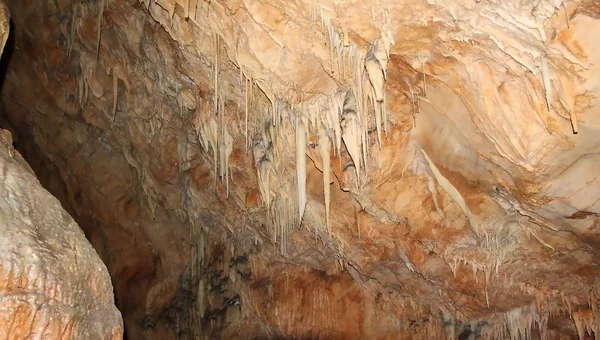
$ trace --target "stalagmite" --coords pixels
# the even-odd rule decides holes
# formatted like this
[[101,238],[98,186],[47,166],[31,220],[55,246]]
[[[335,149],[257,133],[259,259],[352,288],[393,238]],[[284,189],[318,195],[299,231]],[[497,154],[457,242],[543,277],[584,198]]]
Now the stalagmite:
[[296,162],[297,184],[297,194],[299,214],[299,221],[301,224],[307,201],[306,192],[306,131],[305,124],[299,119],[296,124]]
[[318,141],[320,149],[320,152],[323,164],[323,182],[325,202],[326,220],[326,225],[329,234],[330,232],[329,220],[330,198],[330,142],[325,128],[321,127],[319,130],[319,139]]

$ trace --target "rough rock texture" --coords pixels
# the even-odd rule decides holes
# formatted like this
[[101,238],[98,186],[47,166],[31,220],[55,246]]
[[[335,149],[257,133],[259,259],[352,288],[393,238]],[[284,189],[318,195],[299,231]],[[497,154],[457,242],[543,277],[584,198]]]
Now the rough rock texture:
[[[33,171],[13,145],[12,135],[8,130],[0,129],[0,324],[0,339],[123,339],[123,323],[120,314],[115,305],[111,282],[106,268],[74,220],[62,208],[59,201],[41,186]],[[0,54],[9,34],[9,13],[5,4],[0,1]]]
[[598,307],[600,184],[599,91],[600,53],[595,41],[600,29],[598,1],[469,1],[300,1],[173,0],[121,1],[13,1],[8,1],[16,25],[12,52],[1,94],[7,120],[19,134],[18,145],[46,187],[58,197],[76,219],[108,267],[114,283],[117,301],[131,338],[267,337],[382,338],[528,337],[584,337],[600,331]]
[[76,223],[62,208],[59,201],[42,188],[31,169],[13,145],[9,130],[0,130],[0,181],[0,254],[0,337],[4,339],[26,339],[33,338],[56,339],[123,339],[123,323],[120,314],[115,305],[111,282],[106,268]]

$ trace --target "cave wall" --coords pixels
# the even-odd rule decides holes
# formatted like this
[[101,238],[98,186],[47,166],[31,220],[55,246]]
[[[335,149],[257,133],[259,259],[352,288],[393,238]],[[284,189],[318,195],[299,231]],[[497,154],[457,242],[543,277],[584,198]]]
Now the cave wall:
[[[574,336],[598,324],[595,307],[599,256],[597,234],[600,184],[595,169],[598,163],[597,53],[591,36],[598,31],[598,7],[593,1],[500,3],[492,1],[346,2],[210,1],[119,1],[79,2],[57,0],[33,4],[8,0],[15,28],[8,67],[2,90],[3,116],[18,134],[17,144],[42,181],[75,218],[109,269],[128,336],[155,338],[204,335],[325,337],[405,335],[422,338],[471,332],[490,336],[534,329]],[[376,100],[376,82],[364,58],[382,43],[387,50],[383,104]],[[351,110],[357,111],[360,138],[341,138],[347,129]],[[300,187],[307,193],[304,213],[297,216]],[[299,184],[301,162],[307,162],[305,187]],[[358,158],[353,153],[353,141],[365,150]],[[306,151],[295,154],[305,137]]]
[[[0,179],[2,183],[0,190],[0,255],[0,336],[7,339],[41,338],[64,339],[123,339],[123,321],[114,301],[113,288],[107,269],[70,215],[62,209],[60,202],[41,186],[33,171],[18,151],[14,149],[11,133],[3,128],[0,132]],[[5,12],[6,6],[0,2],[0,10]]]
[[[0,129],[0,216],[0,337],[8,339],[40,338],[67,339],[89,339],[94,338],[123,339],[123,322],[114,302],[113,287],[106,268],[73,219],[62,208],[60,202],[41,186],[32,169],[14,145],[13,135],[10,130]],[[10,12],[5,3],[0,1],[0,54],[4,49],[10,30]]]

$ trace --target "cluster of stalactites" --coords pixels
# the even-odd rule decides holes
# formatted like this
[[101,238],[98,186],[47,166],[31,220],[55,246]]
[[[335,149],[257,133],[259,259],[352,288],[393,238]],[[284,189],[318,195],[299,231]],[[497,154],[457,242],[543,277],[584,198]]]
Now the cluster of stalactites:
[[[306,191],[307,169],[307,148],[310,140],[314,140],[322,162],[325,215],[325,225],[329,233],[331,162],[332,148],[334,156],[341,157],[343,145],[356,165],[357,175],[365,163],[361,150],[362,145],[360,125],[356,111],[352,92],[346,91],[294,106],[287,105],[279,101],[270,108],[275,112],[275,116],[268,116],[259,139],[255,139],[252,148],[259,184],[259,190],[262,201],[277,226],[272,230],[280,230],[284,234],[291,227],[299,226],[302,222],[308,201]],[[288,146],[293,146],[295,151],[295,180],[291,188],[287,182],[286,169],[280,158]],[[295,214],[290,214],[289,209],[292,200],[296,205]],[[286,138],[291,128],[294,137],[291,141]],[[296,193],[293,200],[287,197],[292,191]],[[272,207],[273,202],[279,202],[277,208]],[[287,229],[281,225],[288,225]]]
[[483,320],[475,320],[469,323],[471,331],[476,334],[477,338],[486,339],[500,339],[523,340],[531,340],[533,329],[538,329],[541,334],[546,334],[547,324],[549,314],[545,312],[540,314],[535,305],[512,309],[503,313],[486,317],[485,322],[480,322]]
[[[330,16],[330,11],[321,5],[316,4],[313,13],[313,21],[320,15],[322,28],[329,38],[331,65],[331,75],[341,82],[346,82],[350,84],[357,104],[356,109],[361,129],[366,141],[368,134],[368,117],[369,107],[374,109],[378,142],[381,146],[382,138],[381,126],[387,134],[388,128],[387,103],[385,86],[387,78],[387,66],[389,61],[391,48],[395,43],[390,27],[390,22],[386,11],[383,12],[383,24],[380,37],[371,44],[366,52],[350,42],[348,31],[343,28],[341,35],[336,29]],[[366,154],[366,149],[362,152]]]
[[198,138],[202,147],[205,151],[212,150],[213,165],[213,169],[215,176],[215,182],[219,176],[226,187],[227,198],[229,195],[229,158],[233,150],[233,146],[234,138],[228,128],[228,117],[225,113],[225,99],[223,91],[223,82],[219,78],[220,67],[219,56],[219,37],[215,34],[215,52],[213,70],[214,93],[213,98],[212,112],[208,112],[207,116],[201,118],[201,124],[198,130]]
[[[263,126],[261,137],[253,143],[252,149],[257,175],[261,200],[266,209],[268,228],[273,244],[278,244],[281,253],[285,255],[287,248],[287,240],[290,229],[298,228],[300,221],[296,210],[300,206],[298,196],[293,194],[298,186],[293,180],[294,176],[289,176],[284,164],[279,160],[279,156],[282,151],[277,149],[285,147],[278,142],[278,136],[280,129],[269,120]],[[306,167],[306,161],[304,160],[304,172]],[[301,171],[301,167],[297,167],[297,172]],[[297,174],[295,178],[301,178]]]
[[[342,142],[354,164],[359,183],[367,164],[369,127],[368,120],[369,113],[374,111],[378,140],[381,145],[382,127],[387,132],[387,118],[385,85],[390,50],[394,43],[390,29],[383,29],[380,37],[364,52],[350,42],[346,30],[341,35],[335,28],[325,11],[320,11],[321,23],[329,35],[332,69],[337,65],[337,73],[333,75],[349,85],[350,91],[340,91],[327,97],[320,97],[313,101],[291,106],[253,79],[249,69],[238,63],[246,95],[245,102],[245,128],[246,146],[251,147],[257,170],[261,199],[268,212],[272,210],[274,202],[278,202],[277,214],[270,214],[270,219],[278,226],[273,229],[285,234],[283,226],[301,225],[306,208],[306,150],[312,133],[317,143],[323,166],[323,188],[325,199],[325,224],[329,232],[330,198],[330,160],[332,147],[334,156],[341,156]],[[228,158],[231,153],[233,138],[227,128],[224,113],[223,86],[219,80],[219,39],[215,34],[214,85],[213,112],[205,119],[200,129],[199,138],[205,150],[212,149],[214,172],[222,178],[227,186],[228,170]],[[283,198],[287,193],[280,192],[285,181],[279,161],[283,146],[276,143],[279,134],[286,134],[288,130],[286,124],[293,130],[295,138],[296,173],[295,190],[296,194],[293,200]],[[256,84],[271,103],[270,109],[256,111],[254,107],[252,90]],[[256,120],[268,121],[259,139],[251,138],[248,121],[251,116]],[[292,200],[296,206],[297,213],[293,217],[287,210]],[[222,164],[219,170],[218,161]]]
[[[364,93],[355,88],[349,91],[341,91],[327,97],[321,97],[311,102],[305,102],[291,107],[278,98],[267,95],[272,104],[269,118],[271,127],[266,129],[262,139],[255,142],[253,148],[254,158],[257,165],[260,192],[263,202],[268,208],[272,198],[279,194],[270,189],[272,178],[277,173],[277,168],[272,166],[273,162],[278,160],[280,151],[275,146],[276,136],[287,132],[285,123],[289,122],[295,136],[296,188],[297,216],[294,220],[301,224],[306,208],[307,201],[306,192],[306,151],[310,136],[314,136],[323,166],[323,189],[325,200],[325,223],[328,233],[331,232],[329,223],[330,207],[331,153],[332,147],[334,156],[340,157],[342,153],[342,142],[355,166],[357,178],[359,182],[366,166],[368,154],[368,128]],[[365,98],[372,98],[374,103],[378,103],[375,96],[369,95]],[[361,81],[360,90],[366,83]],[[386,103],[381,103],[381,107]]]

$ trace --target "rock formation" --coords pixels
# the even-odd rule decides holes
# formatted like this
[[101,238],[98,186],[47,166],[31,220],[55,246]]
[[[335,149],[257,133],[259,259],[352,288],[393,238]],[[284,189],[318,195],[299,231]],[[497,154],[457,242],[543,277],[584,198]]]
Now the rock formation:
[[2,87],[3,122],[17,132],[17,145],[42,182],[77,221],[109,270],[128,336],[133,339],[293,337],[298,338],[584,338],[600,331],[598,308],[600,181],[599,49],[594,38],[600,33],[600,7],[595,0],[537,0],[515,1],[473,0],[299,0],[169,0],[77,1],[7,0],[15,24]]
[[[122,339],[123,327],[121,316],[115,306],[111,282],[106,268],[76,223],[62,208],[59,201],[41,187],[33,171],[13,145],[11,131],[0,129],[0,249],[0,339]],[[4,47],[9,34],[9,11],[4,3],[0,1],[0,53]]]
[[62,208],[59,201],[41,187],[32,170],[12,144],[11,133],[7,130],[0,130],[0,181],[0,251],[0,337],[4,339],[122,339],[123,327],[121,316],[115,305],[111,282],[106,268],[76,223]]

